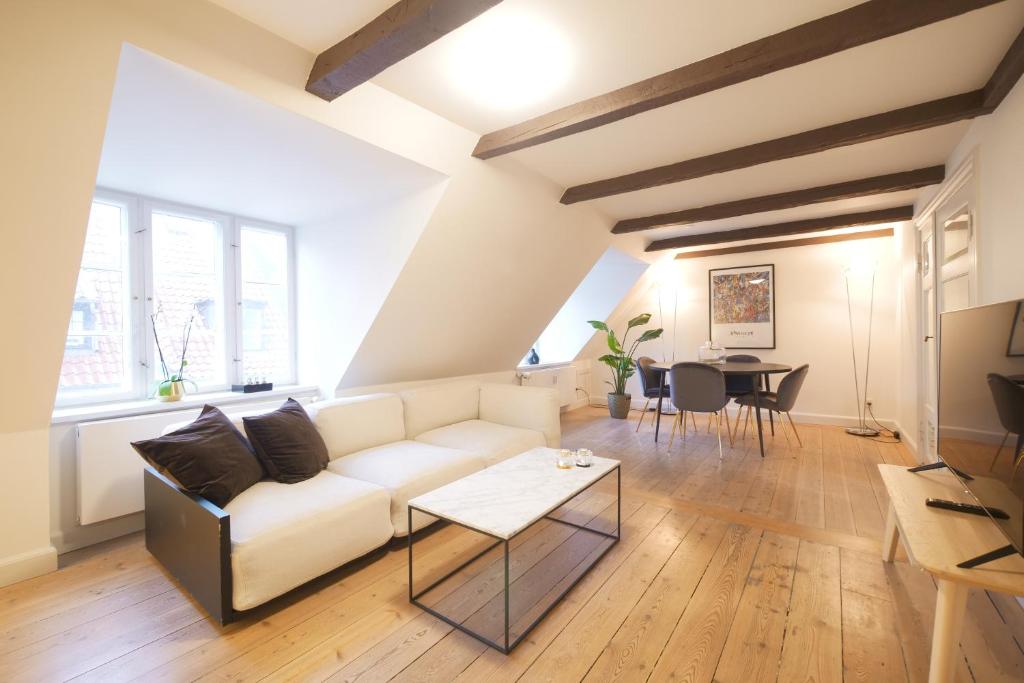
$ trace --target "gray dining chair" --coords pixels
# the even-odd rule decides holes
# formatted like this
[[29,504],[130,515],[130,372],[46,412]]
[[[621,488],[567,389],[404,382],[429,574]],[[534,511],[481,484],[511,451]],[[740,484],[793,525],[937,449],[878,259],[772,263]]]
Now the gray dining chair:
[[[742,375],[726,375],[726,394],[733,400],[752,393],[754,389],[754,381],[761,382],[763,388],[763,381],[760,376]],[[761,363],[761,358],[748,354],[734,354],[726,356],[725,361],[729,363]],[[731,435],[734,440],[739,427],[743,407],[741,406],[736,420],[733,426]]]
[[[677,428],[681,429],[682,439],[686,438],[686,413],[704,413],[716,415],[718,441],[720,460],[723,456],[721,420],[724,408],[729,401],[726,391],[725,376],[721,370],[708,364],[692,362],[682,362],[672,366],[669,373],[671,402],[678,411],[674,419],[669,445],[671,448]],[[727,423],[727,434],[732,442]]]
[[658,372],[651,369],[650,366],[656,362],[653,358],[643,356],[636,359],[635,364],[643,395],[646,399],[646,401],[635,430],[637,433],[647,413],[651,401],[660,397],[660,377]]
[[[802,441],[791,417],[790,412],[796,401],[809,369],[809,365],[805,364],[790,372],[782,379],[775,392],[764,392],[760,394],[760,407],[779,414],[784,433],[789,444],[790,442],[789,434],[785,430],[785,424],[782,420],[783,414],[789,421],[790,427],[796,438],[798,444],[802,449]],[[748,408],[744,424],[743,438],[745,438],[748,425],[755,402],[753,393],[736,399],[737,403]]]
[[1011,433],[1017,435],[1016,445],[1010,462],[1015,470],[1018,463],[1018,457],[1024,447],[1024,386],[1017,384],[1004,375],[990,372],[987,376],[987,382],[997,410],[998,417],[1003,428],[1006,432],[999,447],[990,464],[989,471],[993,469],[997,460]]

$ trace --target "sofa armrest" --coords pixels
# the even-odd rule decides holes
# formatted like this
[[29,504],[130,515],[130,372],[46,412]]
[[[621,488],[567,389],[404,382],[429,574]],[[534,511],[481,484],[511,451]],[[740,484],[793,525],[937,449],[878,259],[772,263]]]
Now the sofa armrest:
[[145,516],[145,536],[147,549],[188,592],[222,625],[232,621],[235,615],[232,605],[233,590],[231,564],[230,517],[227,512],[201,497],[189,493],[151,467],[146,467],[144,474]]
[[508,426],[534,430],[543,433],[548,447],[556,448],[560,447],[560,402],[557,390],[549,388],[499,384],[482,384],[480,388],[480,419]]

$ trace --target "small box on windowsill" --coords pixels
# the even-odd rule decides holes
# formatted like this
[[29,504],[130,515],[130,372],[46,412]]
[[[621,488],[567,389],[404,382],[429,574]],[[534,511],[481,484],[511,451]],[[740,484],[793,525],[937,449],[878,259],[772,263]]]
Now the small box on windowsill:
[[273,389],[273,383],[269,383],[246,384],[242,385],[236,384],[232,385],[231,390],[232,392],[241,393],[252,393],[270,391]]

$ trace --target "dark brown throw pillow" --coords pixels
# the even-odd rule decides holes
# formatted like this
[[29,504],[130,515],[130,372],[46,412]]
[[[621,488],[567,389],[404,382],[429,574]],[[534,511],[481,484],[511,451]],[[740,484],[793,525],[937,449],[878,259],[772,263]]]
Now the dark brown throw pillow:
[[158,469],[167,472],[191,493],[201,496],[221,508],[242,492],[263,478],[263,469],[242,434],[218,408],[206,405],[197,419],[184,427],[157,438],[130,443],[145,460]]
[[329,460],[326,444],[300,403],[290,398],[278,410],[266,414],[243,418],[244,428],[257,456],[270,477],[281,483],[296,483],[311,478],[327,467]]

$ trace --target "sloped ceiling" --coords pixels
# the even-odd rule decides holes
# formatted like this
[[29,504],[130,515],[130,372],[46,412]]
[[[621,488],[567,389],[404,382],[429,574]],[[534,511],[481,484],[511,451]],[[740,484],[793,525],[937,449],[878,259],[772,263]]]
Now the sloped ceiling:
[[97,178],[100,186],[293,226],[318,223],[406,196],[445,179],[440,173],[341,132],[261,100],[130,45],[125,45],[120,59]]
[[[886,111],[982,87],[1024,23],[1024,0],[1008,0],[988,7],[525,150],[509,155],[563,188]],[[485,133],[701,59],[857,4],[856,0],[797,0],[790,2],[671,0],[506,0],[485,14],[489,18],[528,16],[544,23],[563,37],[573,58],[573,71],[566,85],[536,102],[517,108],[494,109],[473,99],[451,77],[450,61],[461,34],[475,30],[473,21],[380,74],[374,82],[476,133]],[[587,202],[596,210],[615,219],[636,217],[943,163],[969,125],[962,122],[868,143]],[[386,0],[365,0],[338,8],[319,0],[296,0],[284,7],[267,0],[215,0],[222,5],[316,52],[343,38],[391,4]],[[834,214],[846,205],[823,204],[737,220],[657,229],[644,233],[644,240]],[[908,203],[917,192],[871,196],[855,202],[859,209],[887,208]]]

